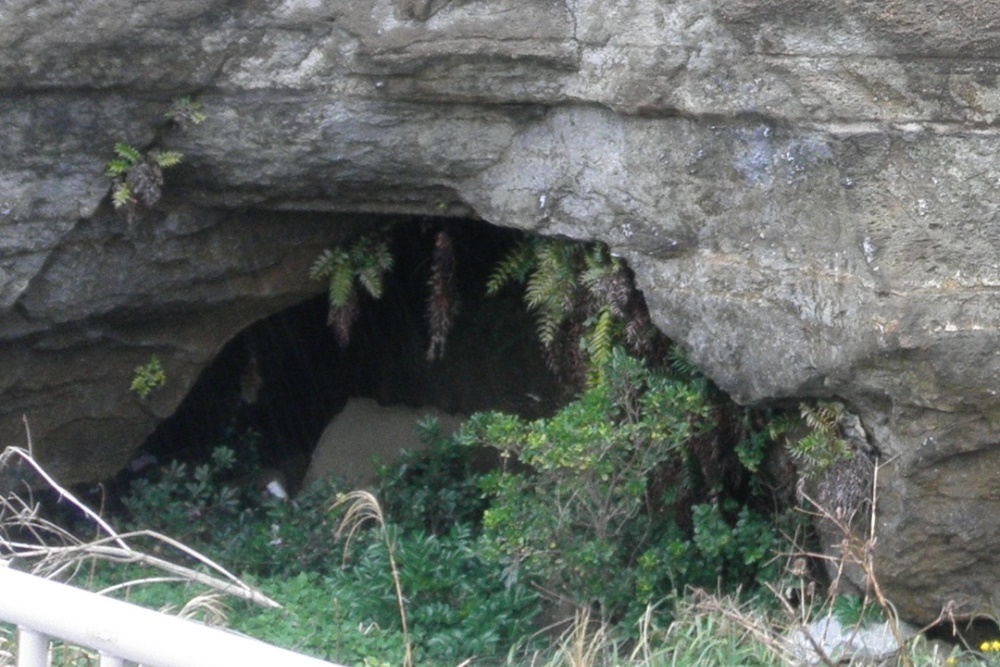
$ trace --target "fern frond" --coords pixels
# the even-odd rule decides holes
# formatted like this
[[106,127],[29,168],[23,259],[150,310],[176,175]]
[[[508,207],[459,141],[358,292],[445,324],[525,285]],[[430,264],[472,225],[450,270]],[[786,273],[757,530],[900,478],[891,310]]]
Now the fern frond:
[[357,275],[358,282],[367,293],[375,299],[380,299],[384,290],[384,282],[382,272],[372,265],[358,268]]
[[669,356],[671,369],[683,380],[692,380],[700,375],[700,371],[694,363],[692,363],[685,350],[675,343],[670,349]]
[[354,297],[354,268],[347,252],[340,247],[323,251],[310,268],[309,274],[310,278],[315,280],[328,279],[328,297],[332,308],[341,308],[347,305]]
[[371,254],[371,264],[374,268],[383,273],[390,271],[393,267],[394,263],[394,258],[390,249],[386,242],[382,241],[374,244]]
[[839,461],[849,460],[853,455],[850,444],[840,436],[839,425],[846,409],[842,403],[831,401],[811,405],[804,403],[800,404],[800,414],[811,431],[808,435],[795,442],[787,442],[787,448],[791,456],[800,463],[805,477],[812,477],[822,472]]
[[835,401],[822,401],[813,406],[806,403],[800,403],[800,414],[810,428],[825,434],[831,434],[835,432],[844,413],[844,405]]
[[182,126],[189,124],[197,125],[205,121],[208,116],[202,111],[203,105],[199,102],[193,101],[189,95],[175,100],[171,107],[164,115],[168,119],[172,120]]
[[559,313],[554,312],[545,309],[537,310],[536,319],[536,325],[540,341],[545,348],[550,348],[554,343],[564,319],[559,317]]
[[333,267],[329,276],[328,289],[328,295],[331,306],[341,308],[356,300],[356,293],[354,281],[354,271],[346,254],[340,255],[335,255]]
[[578,283],[574,252],[565,242],[546,241],[539,244],[537,251],[537,264],[527,283],[525,299],[530,310],[544,311],[562,321],[571,313]]
[[607,246],[601,243],[595,243],[590,250],[585,256],[585,267],[580,276],[581,283],[593,293],[594,289],[608,276],[609,272],[614,271],[614,266]]
[[116,143],[114,146],[115,153],[122,159],[128,162],[129,166],[139,163],[142,159],[142,155],[140,151],[134,147],[124,143]]
[[332,274],[335,260],[333,250],[327,249],[322,252],[313,263],[309,270],[309,277],[313,280],[319,280],[327,278]]
[[615,328],[616,320],[609,308],[604,307],[598,314],[591,325],[586,336],[585,345],[589,357],[593,384],[598,384],[603,380],[605,369],[610,362],[612,357],[615,335]]
[[115,209],[118,209],[129,204],[133,201],[133,194],[129,185],[125,181],[117,180],[112,187],[112,202]]
[[167,168],[175,166],[181,162],[183,158],[183,154],[176,151],[152,151],[149,156],[155,163],[162,168]]
[[384,290],[384,274],[393,266],[393,257],[385,242],[372,243],[367,239],[363,239],[351,248],[349,255],[359,283],[373,298],[380,299]]
[[106,175],[110,178],[115,178],[124,175],[132,165],[128,160],[121,158],[115,158],[108,162],[106,168]]
[[488,296],[495,296],[505,287],[512,283],[524,284],[537,265],[537,243],[532,239],[521,243],[509,251],[503,259],[496,266],[490,276],[486,286],[486,292]]

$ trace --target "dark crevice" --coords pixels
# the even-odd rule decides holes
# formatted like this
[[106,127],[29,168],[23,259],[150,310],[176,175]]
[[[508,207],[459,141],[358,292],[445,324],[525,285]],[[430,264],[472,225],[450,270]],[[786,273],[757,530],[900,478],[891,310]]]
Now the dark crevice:
[[[193,463],[205,461],[214,447],[223,444],[240,449],[241,435],[257,433],[255,448],[262,466],[284,471],[293,492],[308,466],[312,451],[327,422],[353,397],[371,397],[384,405],[435,406],[447,412],[467,414],[494,408],[533,417],[550,412],[558,405],[559,387],[546,369],[530,315],[526,314],[519,292],[492,298],[485,297],[485,283],[498,258],[523,235],[475,221],[417,218],[397,225],[390,237],[396,264],[387,278],[382,300],[365,297],[348,346],[342,350],[326,324],[327,304],[325,293],[257,322],[232,339],[205,370],[173,416],[161,423],[142,448],[160,461],[181,460]],[[461,306],[441,361],[427,361],[428,332],[425,311],[434,236],[447,229],[455,244],[456,274]]]

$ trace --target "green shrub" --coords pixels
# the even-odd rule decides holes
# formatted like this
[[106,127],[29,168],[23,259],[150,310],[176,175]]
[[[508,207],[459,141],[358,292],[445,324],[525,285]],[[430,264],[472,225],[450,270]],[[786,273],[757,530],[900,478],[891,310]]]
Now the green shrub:
[[[241,494],[227,482],[253,468],[253,456],[238,458],[230,448],[217,447],[210,462],[193,468],[179,462],[168,465],[155,480],[137,480],[124,502],[130,513],[129,525],[157,530],[191,545],[232,570],[241,573],[286,607],[274,612],[234,602],[231,620],[233,627],[266,640],[338,662],[362,665],[368,658],[399,665],[405,647],[385,544],[364,530],[345,559],[344,545],[334,539],[339,517],[329,507],[340,489],[329,479],[311,486],[292,503],[263,500],[256,494]],[[395,546],[418,663],[454,665],[471,656],[499,659],[511,644],[530,634],[540,609],[538,596],[525,585],[505,586],[498,566],[479,556],[475,527],[463,502],[483,503],[473,477],[462,479],[471,461],[469,448],[456,440],[441,438],[436,424],[429,420],[420,427],[432,444],[430,451],[405,457],[410,467],[384,471],[406,531],[391,524],[386,527]],[[176,602],[181,593],[154,588],[131,592],[132,598],[153,607]]]
[[[540,610],[538,596],[525,585],[505,586],[499,568],[478,554],[477,542],[466,525],[458,525],[447,535],[431,535],[418,530],[403,532],[388,524],[387,529],[394,544],[410,628],[414,639],[416,663],[456,664],[472,656],[495,658],[505,653],[509,645],[533,632],[535,619]],[[383,543],[369,535],[362,535],[344,568],[330,575],[339,608],[357,623],[372,624],[382,628],[399,628],[399,617],[388,556]]]
[[664,499],[654,497],[648,484],[652,475],[664,465],[684,466],[689,439],[712,427],[709,408],[700,386],[678,382],[651,372],[640,363],[616,349],[601,382],[551,418],[527,422],[509,415],[489,414],[473,418],[471,425],[485,442],[497,448],[504,459],[528,466],[526,470],[510,465],[488,477],[483,488],[494,497],[484,519],[486,553],[506,566],[511,581],[525,573],[559,598],[584,606],[596,602],[601,609],[614,615],[636,601],[636,560],[662,529],[660,512],[650,508]]
[[505,567],[507,581],[532,581],[555,598],[583,607],[594,605],[610,619],[631,616],[687,584],[735,586],[752,582],[769,561],[778,536],[768,517],[751,509],[749,499],[721,498],[709,504],[691,504],[693,486],[703,483],[694,449],[705,446],[704,436],[716,427],[706,381],[698,379],[681,380],[649,369],[617,349],[598,383],[551,418],[528,422],[514,416],[493,413],[473,417],[468,426],[483,442],[497,448],[506,466],[484,479],[483,488],[493,498],[484,516],[484,554]]
[[122,500],[130,515],[127,524],[130,529],[149,529],[158,531],[196,548],[211,543],[221,543],[232,538],[232,531],[245,521],[246,508],[236,488],[220,483],[220,478],[235,468],[235,455],[232,449],[220,447],[213,451],[212,462],[190,468],[187,464],[174,461],[163,468],[156,479],[138,479],[133,482],[129,493]]
[[390,522],[405,530],[415,529],[443,536],[458,525],[479,526],[487,503],[479,487],[480,473],[475,468],[475,454],[476,440],[467,434],[458,433],[450,437],[443,437],[437,418],[429,417],[417,423],[418,436],[427,449],[421,451],[405,452],[396,465],[379,467],[380,485],[378,494]]

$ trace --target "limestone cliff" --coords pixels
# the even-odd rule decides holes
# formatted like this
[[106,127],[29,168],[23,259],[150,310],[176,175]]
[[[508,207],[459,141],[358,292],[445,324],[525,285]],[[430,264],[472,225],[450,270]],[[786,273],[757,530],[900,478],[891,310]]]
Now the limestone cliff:
[[[492,223],[544,233],[605,240],[634,267],[659,327],[684,346],[713,379],[742,402],[813,396],[842,398],[858,413],[883,462],[878,493],[878,553],[888,591],[906,617],[929,621],[949,599],[979,607],[1000,601],[1000,529],[1000,401],[997,397],[1000,251],[997,142],[1000,6],[998,0],[904,1],[814,0],[173,0],[2,0],[0,14],[0,439],[23,442],[22,414],[28,414],[39,453],[59,451],[58,473],[69,480],[122,464],[132,444],[175,406],[201,366],[240,327],[311,292],[304,269],[317,251],[372,211],[482,217]],[[172,174],[157,210],[133,227],[111,214],[103,170],[115,141],[184,151],[187,161]],[[176,381],[146,410],[127,393],[129,376],[153,351],[159,352]],[[168,131],[162,112],[181,95],[196,95],[210,118],[185,132]]]

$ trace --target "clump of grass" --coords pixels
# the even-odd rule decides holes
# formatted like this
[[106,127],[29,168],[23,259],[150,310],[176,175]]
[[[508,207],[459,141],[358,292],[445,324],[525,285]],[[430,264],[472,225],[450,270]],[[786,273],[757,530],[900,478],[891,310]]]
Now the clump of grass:
[[682,665],[686,667],[708,667],[712,665],[776,666],[790,664],[791,657],[783,639],[780,624],[762,610],[761,605],[739,599],[738,595],[716,595],[698,589],[676,603],[675,618],[664,634],[663,648],[654,663],[666,665]]
[[345,556],[353,538],[361,526],[372,520],[383,537],[387,552],[398,605],[401,626],[405,644],[404,667],[413,667],[413,653],[412,640],[408,628],[405,604],[396,557],[396,545],[386,526],[385,518],[377,498],[370,492],[363,490],[357,490],[339,496],[330,511],[345,506],[346,510],[336,534],[338,540],[345,536]]
[[592,667],[600,663],[600,657],[612,651],[614,643],[609,632],[609,628],[606,622],[593,620],[589,607],[576,610],[572,623],[559,639],[558,645],[554,662],[550,663],[548,667]]

